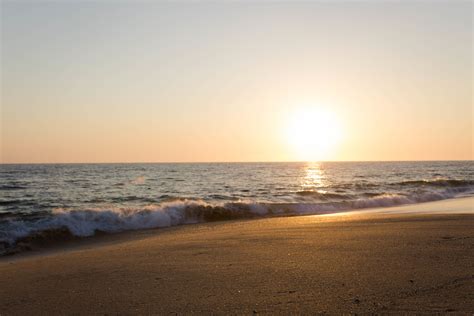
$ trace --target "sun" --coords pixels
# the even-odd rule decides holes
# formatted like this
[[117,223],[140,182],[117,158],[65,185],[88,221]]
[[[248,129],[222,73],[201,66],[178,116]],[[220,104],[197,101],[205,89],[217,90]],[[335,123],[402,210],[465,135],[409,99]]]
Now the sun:
[[329,158],[332,150],[340,141],[342,134],[341,126],[337,117],[334,113],[321,108],[311,107],[296,110],[290,117],[288,122],[288,126],[286,134],[288,143],[293,149],[297,159],[307,161],[321,161]]

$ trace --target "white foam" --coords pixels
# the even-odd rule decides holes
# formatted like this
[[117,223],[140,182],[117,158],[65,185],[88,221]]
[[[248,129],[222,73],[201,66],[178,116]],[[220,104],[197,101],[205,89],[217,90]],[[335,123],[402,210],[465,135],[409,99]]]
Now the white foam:
[[152,205],[139,208],[116,208],[112,207],[103,209],[95,208],[81,210],[69,209],[57,209],[53,210],[52,215],[36,221],[15,220],[11,220],[6,223],[6,227],[0,233],[0,240],[3,239],[10,243],[36,232],[53,229],[67,228],[73,235],[83,237],[94,235],[96,231],[101,231],[111,233],[129,230],[133,230],[166,227],[189,223],[198,221],[198,219],[186,216],[185,209],[200,206],[206,206],[206,204],[199,202],[178,201],[156,205]]
[[210,204],[200,201],[194,201],[185,200],[169,202],[141,207],[109,207],[82,209],[54,209],[51,215],[38,220],[23,220],[18,217],[4,220],[0,225],[0,242],[14,243],[18,239],[46,230],[52,230],[66,228],[75,236],[85,237],[94,235],[96,231],[114,233],[123,231],[167,227],[185,224],[203,222],[207,220],[217,220],[247,217],[261,217],[270,215],[297,214],[326,214],[357,209],[392,206],[440,200],[453,197],[456,193],[448,192],[443,194],[434,192],[425,192],[408,196],[396,194],[384,194],[370,198],[348,201],[325,203],[288,204],[248,203]]

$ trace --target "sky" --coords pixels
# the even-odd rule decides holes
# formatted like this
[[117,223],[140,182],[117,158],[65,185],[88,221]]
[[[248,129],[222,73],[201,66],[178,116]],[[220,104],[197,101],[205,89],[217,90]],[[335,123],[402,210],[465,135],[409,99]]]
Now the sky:
[[[213,2],[39,1],[1,1],[1,125],[0,162],[5,163],[282,161],[315,160],[473,160],[473,1],[395,1]],[[331,120],[326,120],[317,113],[329,113]],[[317,149],[302,152],[304,146]]]

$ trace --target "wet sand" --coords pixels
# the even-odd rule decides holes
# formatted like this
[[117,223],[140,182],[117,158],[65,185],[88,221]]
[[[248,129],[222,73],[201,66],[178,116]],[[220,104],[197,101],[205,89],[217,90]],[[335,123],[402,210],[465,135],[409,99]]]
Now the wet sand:
[[[216,314],[333,313],[447,313],[473,314],[474,308],[474,199],[467,198],[398,208],[382,209],[327,216],[306,216],[222,222],[184,226],[175,228],[141,231],[90,239],[51,250],[0,259],[0,315],[67,314],[163,314],[212,313]],[[417,208],[424,211],[420,214],[415,213]]]

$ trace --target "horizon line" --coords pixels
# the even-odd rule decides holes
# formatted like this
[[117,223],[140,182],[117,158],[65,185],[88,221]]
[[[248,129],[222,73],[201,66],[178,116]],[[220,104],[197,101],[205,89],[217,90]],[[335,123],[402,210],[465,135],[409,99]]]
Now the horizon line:
[[376,162],[452,162],[467,162],[474,161],[474,159],[431,159],[427,160],[323,160],[317,161],[305,160],[283,161],[156,161],[138,162],[140,161],[130,162],[122,162],[118,161],[106,162],[0,162],[0,165],[51,165],[60,164],[64,165],[69,164],[222,164],[255,163],[334,163],[332,162],[344,163]]

